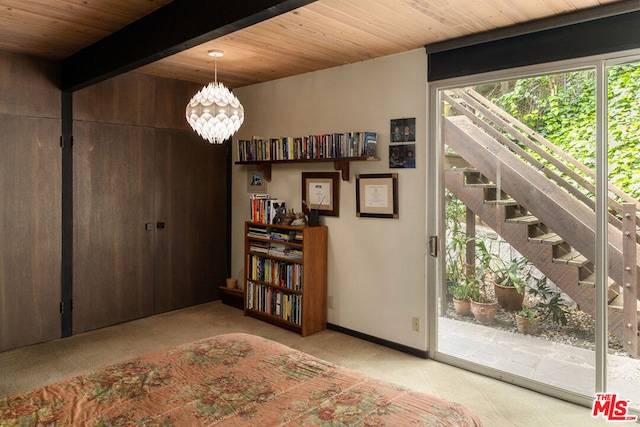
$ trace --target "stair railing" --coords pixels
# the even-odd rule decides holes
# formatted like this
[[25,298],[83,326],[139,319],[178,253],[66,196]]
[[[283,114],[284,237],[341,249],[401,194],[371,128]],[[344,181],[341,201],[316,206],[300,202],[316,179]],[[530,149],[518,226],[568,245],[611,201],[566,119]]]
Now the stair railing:
[[623,335],[623,348],[633,357],[640,357],[638,338],[638,267],[636,262],[637,258],[637,245],[633,236],[636,230],[636,225],[633,219],[637,214],[636,204],[632,203],[625,203],[623,206],[623,242],[622,246],[623,262],[622,286],[623,308],[623,320],[624,324]]
[[[595,172],[572,157],[514,117],[512,116],[471,88],[449,90],[443,94],[443,99],[453,107],[459,113],[463,114],[490,135],[533,166],[586,205],[595,211],[595,202],[588,194],[595,194],[595,187],[584,175],[595,181]],[[623,207],[621,203],[608,196],[609,206],[609,223],[613,225],[620,230],[622,226]],[[614,194],[626,203],[631,203],[640,210],[640,203],[613,185],[609,184],[609,192]],[[505,135],[505,133],[510,136],[542,158],[546,163],[540,161]],[[555,172],[553,168],[571,179],[578,185],[573,184],[559,174]],[[636,213],[635,218],[635,225],[640,227],[640,218]],[[640,242],[640,234],[636,233],[636,242]],[[580,171],[582,175],[578,173],[568,165]],[[577,186],[583,187],[581,191]]]

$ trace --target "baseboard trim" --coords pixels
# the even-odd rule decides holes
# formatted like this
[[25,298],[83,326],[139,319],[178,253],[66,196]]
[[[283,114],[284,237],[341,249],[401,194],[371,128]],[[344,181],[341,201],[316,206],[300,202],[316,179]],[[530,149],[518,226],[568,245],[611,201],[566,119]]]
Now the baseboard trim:
[[327,329],[328,329],[361,339],[399,351],[408,354],[425,359],[428,359],[428,352],[423,350],[416,349],[411,347],[383,339],[346,328],[333,324],[327,322]]

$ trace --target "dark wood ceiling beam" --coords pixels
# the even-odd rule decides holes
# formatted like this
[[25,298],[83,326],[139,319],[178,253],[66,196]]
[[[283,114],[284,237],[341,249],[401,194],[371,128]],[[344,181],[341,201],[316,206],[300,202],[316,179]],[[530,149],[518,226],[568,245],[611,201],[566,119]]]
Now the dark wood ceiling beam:
[[175,0],[63,60],[61,64],[61,90],[66,91],[74,91],[101,81],[135,69],[174,54],[314,2],[315,0],[260,0],[238,1],[190,0]]

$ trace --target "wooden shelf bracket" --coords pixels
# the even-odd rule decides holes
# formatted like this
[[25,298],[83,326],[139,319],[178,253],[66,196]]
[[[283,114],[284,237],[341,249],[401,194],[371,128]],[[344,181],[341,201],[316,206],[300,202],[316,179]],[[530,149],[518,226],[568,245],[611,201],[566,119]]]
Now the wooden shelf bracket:
[[341,171],[341,176],[343,181],[349,181],[350,177],[350,162],[348,161],[336,161],[335,160],[334,165],[335,170]]
[[271,180],[272,164],[270,163],[259,163],[255,166],[257,166],[258,173],[259,172],[263,173],[263,178],[268,182],[272,181]]

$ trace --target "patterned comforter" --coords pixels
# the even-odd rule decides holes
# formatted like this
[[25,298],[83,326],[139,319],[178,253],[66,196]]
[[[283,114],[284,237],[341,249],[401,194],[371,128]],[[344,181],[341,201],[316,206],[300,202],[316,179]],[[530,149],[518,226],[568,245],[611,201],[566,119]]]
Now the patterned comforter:
[[463,406],[368,377],[266,339],[246,334],[226,334],[167,349],[25,393],[0,398],[0,426],[122,426],[127,425],[172,426],[224,425],[241,426],[409,426],[480,426],[480,421]]

